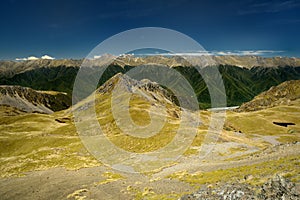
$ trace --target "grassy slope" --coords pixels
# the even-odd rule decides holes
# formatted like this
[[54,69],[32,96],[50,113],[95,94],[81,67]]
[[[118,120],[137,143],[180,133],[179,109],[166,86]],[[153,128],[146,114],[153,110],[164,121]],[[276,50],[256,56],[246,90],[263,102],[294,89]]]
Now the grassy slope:
[[[299,156],[288,156],[290,157],[281,158],[277,160],[273,160],[251,165],[244,166],[224,169],[208,172],[199,172],[190,174],[185,171],[177,172],[167,177],[175,179],[186,182],[195,186],[200,186],[203,184],[214,184],[220,182],[224,183],[227,182],[241,182],[256,185],[262,184],[268,179],[276,174],[280,174],[290,179],[294,182],[298,182],[300,179],[299,171],[300,165]],[[252,175],[253,178],[246,180],[243,178],[248,175]]]
[[[75,169],[100,165],[85,149],[77,135],[76,130],[72,121],[72,117],[67,111],[57,112],[51,115],[18,113],[20,111],[5,107],[0,107],[0,176],[22,175],[25,172],[35,170],[42,170],[55,167],[65,167],[69,169]],[[300,141],[300,122],[298,117],[300,110],[300,100],[296,100],[287,106],[278,106],[260,111],[239,113],[228,111],[226,122],[220,138],[219,143],[228,142],[236,142],[242,144],[248,144],[263,149],[272,145],[264,141],[256,139],[262,136],[276,136],[278,141],[284,143]],[[299,163],[299,156],[290,156],[288,157],[240,167],[234,167],[226,169],[209,172],[199,172],[190,174],[185,171],[179,171],[167,177],[189,183],[197,187],[203,184],[212,184],[224,181],[243,181],[245,175],[251,174],[254,178],[245,182],[252,184],[259,184],[264,180],[276,173],[280,173],[294,181],[299,181],[300,168]],[[96,108],[100,124],[105,125],[107,135],[113,143],[129,151],[142,152],[154,150],[168,143],[173,136],[178,126],[178,119],[171,115],[169,117],[170,123],[165,126],[161,133],[153,137],[148,140],[129,137],[121,133],[115,123],[112,115],[110,111],[111,103],[109,95],[97,97],[98,104]],[[133,119],[137,124],[144,125],[149,122],[149,117],[144,110],[149,108],[149,102],[137,97],[132,97],[130,104],[131,106],[130,113]],[[194,156],[197,152],[197,148],[201,145],[210,120],[210,114],[207,110],[200,113],[203,124],[199,128],[198,133],[190,149],[186,151],[185,156]],[[138,190],[134,191],[137,199],[141,199],[145,197],[152,199],[173,199],[178,198],[179,194],[156,194],[146,188],[142,191]],[[293,122],[297,125],[288,127],[282,127],[274,125],[272,121],[282,121]],[[232,154],[244,150],[236,148],[231,150]],[[58,119],[65,123],[59,123],[54,119]],[[236,135],[235,133],[240,131],[243,135]],[[177,109],[170,105],[170,109]],[[245,154],[243,159],[248,158]]]
[[100,164],[95,159],[90,156],[83,146],[76,133],[75,127],[69,119],[65,118],[66,123],[60,123],[54,120],[63,118],[62,117],[66,117],[64,112],[59,112],[52,115],[40,114],[31,114],[25,113],[14,115],[15,109],[9,109],[6,107],[1,107],[0,112],[0,176],[20,175],[24,172],[34,170],[42,170],[54,167],[65,167],[69,169],[77,169],[83,167],[96,166]]
[[[244,113],[229,112],[227,119],[227,126],[232,127],[237,131],[240,131],[250,136],[254,134],[261,135],[272,135],[276,136],[276,135],[280,136],[279,140],[283,142],[284,141],[292,141],[296,140],[299,141],[300,127],[300,121],[299,117],[300,107],[300,99],[294,101],[289,105],[283,105],[258,111],[252,112],[242,112]],[[273,124],[274,120],[276,122],[291,122],[297,124],[293,126],[284,127]]]
[[[272,145],[266,141],[263,141],[261,137],[268,136],[275,136],[280,143],[285,144],[293,142],[300,142],[300,121],[299,117],[300,107],[300,101],[299,99],[288,105],[276,106],[276,107],[254,112],[247,112],[237,113],[231,111],[227,112],[227,119],[220,139],[224,142],[235,142],[256,146],[263,150]],[[291,155],[293,156],[282,157],[278,159],[270,160],[255,164],[216,170],[207,172],[199,171],[195,173],[189,173],[186,171],[179,171],[167,177],[178,180],[189,183],[197,188],[204,184],[210,184],[232,182],[243,182],[255,185],[260,184],[276,174],[280,174],[296,182],[300,182],[300,164],[299,155]],[[283,127],[272,124],[273,121],[293,122],[297,125],[287,127]],[[228,162],[242,159],[249,159],[249,155],[254,155],[255,154],[248,154],[228,159]],[[229,154],[243,151],[243,149],[231,148]],[[245,175],[252,175],[252,178],[248,180],[244,179]],[[235,132],[241,132],[237,137]],[[259,154],[257,151],[255,155]]]
[[[69,168],[81,168],[81,167],[98,165],[97,161],[92,158],[85,149],[77,135],[76,130],[69,114],[65,112],[58,112],[52,115],[19,113],[14,115],[15,109],[8,111],[7,107],[1,107],[0,124],[0,144],[1,176],[5,176],[15,174],[19,174],[26,171],[62,166]],[[242,113],[228,112],[226,123],[220,141],[232,141],[256,146],[263,149],[271,144],[262,141],[253,140],[259,136],[278,136],[277,140],[283,143],[296,141],[300,141],[300,123],[298,115],[300,111],[300,101],[298,100],[289,106],[279,106],[261,111]],[[176,118],[169,116],[170,123],[165,125],[160,133],[149,139],[140,139],[130,136],[122,134],[113,119],[110,109],[110,100],[105,96],[101,96],[101,103],[96,109],[100,114],[100,110],[107,110],[105,117],[98,116],[100,124],[106,127],[105,131],[113,143],[129,151],[139,152],[143,152],[155,150],[167,144],[173,138],[179,122]],[[143,110],[149,107],[149,102],[136,97],[131,100],[131,104],[134,105],[130,112],[133,119],[137,124],[143,125],[147,124],[147,113]],[[203,123],[199,128],[198,133],[190,149],[184,155],[192,155],[198,152],[194,147],[199,147],[202,142],[210,120],[210,113],[204,110],[201,114],[201,119]],[[296,123],[296,125],[287,128],[274,125],[273,120],[280,121],[282,120]],[[233,136],[236,131],[244,132],[244,136]],[[60,123],[54,120],[59,119],[66,123]],[[235,151],[240,151],[240,149],[232,149],[232,154]]]

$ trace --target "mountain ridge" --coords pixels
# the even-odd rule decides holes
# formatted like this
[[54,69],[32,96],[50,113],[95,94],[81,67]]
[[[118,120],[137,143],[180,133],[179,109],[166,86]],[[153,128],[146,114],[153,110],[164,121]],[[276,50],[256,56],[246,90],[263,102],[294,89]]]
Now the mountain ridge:
[[[139,89],[141,91],[145,91],[152,94],[148,95],[144,95],[144,93],[142,92],[138,92],[142,95],[147,99],[152,98],[158,101],[159,97],[159,96],[163,96],[169,101],[175,103],[176,99],[176,97],[171,93],[167,90],[161,87],[158,83],[154,82],[151,81],[147,79],[143,79],[139,81],[134,79],[133,79],[127,75],[126,74],[118,73],[111,78],[97,89],[98,92],[103,93],[111,92],[118,83],[120,88],[121,87],[122,87],[122,91],[126,91],[132,93],[137,93]],[[159,93],[159,95],[155,95],[154,93]]]
[[273,86],[269,89],[268,90],[261,93],[255,97],[250,101],[242,104],[237,110],[238,112],[245,111],[255,111],[280,105],[289,105],[291,102],[296,100],[300,98],[300,80],[293,80],[289,81],[286,81],[276,86]]
[[[166,65],[171,58],[156,56],[148,57],[148,59],[136,57],[129,55],[121,56],[117,58],[111,55],[105,55],[99,58],[91,60],[82,63],[83,60],[62,60],[62,64],[59,60],[49,60],[27,61],[18,63],[20,71],[1,73],[0,85],[19,85],[25,87],[29,87],[38,90],[47,90],[65,92],[71,97],[74,83],[77,74],[79,70],[79,65],[83,64],[89,72],[87,75],[92,76],[98,73],[105,68],[97,67],[99,65],[107,67],[103,73],[98,83],[97,87],[99,87],[112,77],[118,73],[126,73],[135,67],[134,65],[141,64],[147,60],[151,63],[160,63],[160,65]],[[300,63],[297,67],[298,58],[275,58],[275,60],[279,60],[282,66],[266,67],[239,67],[232,65],[218,65],[216,66],[222,76],[226,92],[228,106],[235,106],[251,100],[257,95],[273,86],[277,85],[288,80],[295,80],[300,79]],[[175,63],[181,63],[185,61],[183,57],[177,56],[173,61],[169,63],[174,69],[183,75],[188,81],[193,88],[197,96],[200,108],[210,108],[210,96],[206,84],[196,68],[189,66],[175,66]],[[244,59],[250,58],[263,60],[272,58],[265,58],[254,56],[238,57]],[[285,59],[291,60],[291,66],[283,66]],[[232,59],[238,56],[223,56],[222,58]],[[7,68],[0,63],[0,71]],[[204,73],[209,66],[200,68]],[[25,64],[22,68],[22,63],[29,64],[29,68]],[[38,63],[47,64],[46,67]],[[52,67],[47,66],[54,62]],[[116,59],[110,64],[111,59]],[[132,60],[132,66],[129,65]],[[199,62],[199,59],[194,62]],[[89,88],[89,85],[84,86]],[[207,59],[203,61],[207,62]],[[15,68],[11,68],[13,71]]]
[[71,104],[71,100],[66,93],[59,92],[53,91],[38,91],[27,87],[0,85],[0,105],[6,105],[14,107],[22,111],[28,112],[51,113],[68,108]]
[[194,64],[189,62],[189,60],[194,60],[192,59],[197,58],[197,63],[201,66],[229,65],[247,68],[260,67],[276,67],[291,66],[293,67],[300,66],[300,58],[292,57],[271,57],[249,56],[238,56],[234,55],[218,56],[205,55],[197,56],[163,56],[159,55],[155,56],[137,57],[130,55],[124,54],[126,55],[116,56],[108,54],[103,55],[94,59],[59,59],[55,60],[43,59],[24,61],[0,61],[0,74],[10,77],[16,74],[24,72],[28,70],[34,69],[42,67],[56,67],[60,66],[73,67],[80,67],[83,62],[86,65],[90,65],[99,66],[103,65],[103,61],[111,61],[113,65],[118,65],[122,67],[127,66],[136,66],[145,64],[150,63],[158,64],[163,64],[170,67],[186,66],[190,66]]

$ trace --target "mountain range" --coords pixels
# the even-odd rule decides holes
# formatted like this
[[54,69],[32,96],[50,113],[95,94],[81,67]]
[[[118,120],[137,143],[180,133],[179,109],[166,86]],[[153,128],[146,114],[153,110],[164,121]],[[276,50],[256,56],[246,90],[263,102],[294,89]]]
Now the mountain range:
[[[300,110],[299,65],[261,66],[244,67],[231,65],[217,65],[225,85],[228,105],[241,105],[238,109],[226,110],[225,120],[220,119],[223,112],[211,109],[192,110],[178,105],[179,98],[186,95],[178,96],[168,87],[144,76],[148,72],[142,70],[138,80],[131,72],[139,65],[121,65],[118,59],[105,70],[101,67],[112,56],[108,55],[103,60],[97,59],[98,65],[91,65],[85,68],[87,75],[87,82],[82,86],[82,90],[89,91],[84,98],[77,99],[72,96],[74,80],[79,70],[80,61],[69,60],[57,61],[44,60],[19,62],[18,67],[9,69],[3,66],[0,81],[4,83],[0,87],[0,183],[1,187],[0,196],[4,199],[35,199],[42,197],[49,199],[190,199],[248,198],[267,199],[299,198],[299,171],[300,127],[299,116]],[[182,74],[194,89],[200,108],[210,107],[210,99],[206,84],[195,67],[181,64],[168,66]],[[152,66],[157,68],[159,74],[166,78],[171,77],[171,86],[179,81],[169,73],[163,73],[165,68],[158,60],[166,61],[172,58],[152,57]],[[96,75],[101,69],[104,73],[95,89],[89,89],[91,80],[98,80]],[[201,66],[202,73],[213,66]],[[206,150],[208,155],[201,159]],[[88,61],[85,66],[94,62]],[[178,58],[175,62],[183,62]],[[133,58],[142,60],[147,58]],[[143,173],[129,173],[133,171]],[[71,95],[73,102],[71,106]]]
[[[164,56],[160,55],[152,56],[146,56],[142,57],[129,54],[125,54],[120,56],[116,56],[109,54],[105,54],[92,59],[57,59],[59,60],[42,59],[23,61],[0,61],[0,68],[1,76],[10,76],[30,70],[43,67],[56,67],[60,66],[73,67],[80,67],[83,61],[84,61],[95,66],[100,66],[103,64],[103,60],[113,60],[112,64],[117,65],[122,67],[127,66],[135,66],[152,63],[161,64],[171,67],[184,66],[191,66],[191,63],[188,62],[186,58],[193,58],[193,56],[184,55],[182,56]],[[236,66],[244,68],[261,67],[279,67],[290,66],[295,67],[300,66],[300,58],[292,57],[271,57],[249,56],[238,56],[232,55],[220,56],[202,55],[200,56],[196,56],[198,61],[199,65],[204,66],[223,65],[227,65]]]
[[[257,56],[203,56],[198,58],[196,63],[201,66],[201,70],[205,70],[211,66],[217,66],[222,76],[226,91],[227,101],[227,106],[235,106],[251,100],[255,96],[271,87],[279,84],[285,81],[300,79],[300,58],[295,58],[279,57],[265,58]],[[65,92],[71,97],[74,81],[80,67],[84,60],[63,59],[61,60],[43,60],[39,60],[18,62],[10,61],[4,61],[0,62],[0,85],[17,85],[32,88],[38,90],[45,90]],[[111,55],[105,55],[96,59],[88,59],[84,61],[85,66],[90,66],[90,74],[94,74],[102,68],[104,61],[112,61],[104,72],[99,81],[98,87],[118,73],[125,73],[137,66],[148,63],[164,65],[167,67],[171,67],[181,73],[189,82],[196,93],[200,108],[210,108],[210,96],[205,82],[197,70],[184,57],[178,56],[159,56],[135,57],[132,55],[123,55],[118,57]]]

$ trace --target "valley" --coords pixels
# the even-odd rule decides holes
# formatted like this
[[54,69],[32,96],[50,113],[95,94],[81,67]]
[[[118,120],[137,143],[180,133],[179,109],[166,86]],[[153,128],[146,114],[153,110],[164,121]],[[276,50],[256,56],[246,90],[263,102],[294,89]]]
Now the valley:
[[[80,60],[28,61],[17,63],[1,63],[0,100],[0,199],[196,199],[212,191],[240,191],[246,196],[260,194],[270,195],[270,199],[274,193],[281,195],[280,186],[273,191],[268,187],[268,181],[290,181],[290,191],[285,191],[287,196],[292,199],[300,198],[300,152],[300,68],[299,59],[224,56],[214,57],[225,85],[227,101],[227,106],[238,106],[238,108],[227,110],[210,110],[210,96],[206,85],[200,74],[183,60],[167,57],[131,58],[124,56],[119,58],[105,70],[96,90],[87,97],[71,106],[73,84],[80,65]],[[188,110],[179,106],[177,99],[172,92],[157,83],[147,79],[136,80],[124,74],[132,69],[147,62],[161,63],[181,73],[191,85],[197,96],[198,110]],[[222,115],[226,116],[220,132],[214,140],[207,140],[206,136],[213,125],[214,116]],[[118,148],[131,153],[132,158],[123,162],[124,157],[117,155],[116,150],[106,149],[106,139]],[[192,126],[187,125],[182,128],[182,135],[177,142],[178,129],[181,127],[184,111],[188,111],[190,122],[200,122]],[[175,160],[151,160],[152,153],[164,149],[159,153],[153,155],[170,158],[178,151],[181,155]],[[133,173],[129,170],[116,167],[114,163],[123,163],[132,166]],[[176,140],[174,152],[164,148]],[[95,65],[89,68],[91,74],[100,67]],[[95,121],[101,128],[101,133],[97,127]],[[158,127],[162,128],[157,132],[153,131]],[[223,197],[225,193],[213,198]],[[204,70],[211,66],[202,66]],[[147,155],[135,160],[140,155]],[[285,126],[277,125],[284,122]],[[210,150],[206,155],[205,150]]]

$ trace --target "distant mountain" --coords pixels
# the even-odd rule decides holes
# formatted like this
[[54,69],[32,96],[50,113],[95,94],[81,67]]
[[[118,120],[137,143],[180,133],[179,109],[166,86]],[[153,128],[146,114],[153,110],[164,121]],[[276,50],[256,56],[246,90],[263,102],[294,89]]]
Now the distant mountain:
[[[118,65],[123,67],[126,66],[136,66],[144,64],[162,64],[170,67],[187,66],[196,65],[204,67],[207,66],[230,65],[244,68],[263,67],[279,67],[290,66],[295,67],[300,66],[300,58],[290,57],[271,57],[249,56],[239,56],[233,55],[219,56],[203,55],[199,56],[187,55],[177,56],[179,55],[173,56],[164,56],[160,55],[141,57],[136,57],[132,55],[123,55],[116,58],[113,64]],[[107,59],[107,55],[104,57]],[[111,55],[110,58],[114,58]],[[91,62],[96,62],[95,60]]]
[[[256,67],[249,69],[226,65],[226,66],[221,65],[218,68],[222,76],[224,84],[226,90],[227,104],[229,106],[241,105],[242,103],[247,102],[251,100],[257,95],[273,86],[277,85],[285,81],[290,80],[295,80],[300,79],[300,67],[282,67],[270,68]],[[210,107],[210,96],[206,84],[196,69],[191,67],[177,67],[173,68],[181,72],[190,83],[194,89],[198,99],[200,107],[205,108]],[[201,69],[205,72],[206,68]]]
[[136,57],[132,55],[128,54],[117,56],[107,54],[97,57],[94,59],[77,59],[79,60],[71,59],[61,59],[57,60],[41,59],[18,62],[20,61],[0,61],[0,76],[10,77],[16,74],[23,73],[23,72],[43,67],[57,67],[61,66],[70,67],[80,67],[84,60],[86,65],[95,66],[100,66],[104,63],[102,62],[111,60],[113,65],[122,66],[120,67],[129,66],[136,66],[144,64],[162,64],[170,67],[185,66],[189,66],[194,65],[193,60],[197,60],[197,64],[200,66],[227,65],[236,66],[244,68],[263,67],[280,67],[289,66],[296,67],[300,66],[300,58],[291,57],[274,57],[246,56],[237,56],[233,55],[221,56],[208,56],[204,55],[200,56],[164,56],[160,55],[152,56]]
[[291,103],[293,101],[300,98],[300,80],[293,80],[291,81],[287,81],[282,83],[277,86],[273,86],[268,90],[264,92],[263,92],[257,96],[252,100],[250,102],[244,103],[242,104],[238,110],[239,111],[254,111],[272,107],[279,105],[287,105]]
[[[245,102],[247,102],[260,93],[287,80],[295,80],[300,79],[300,58],[275,57],[271,58],[265,58],[257,56],[201,56],[199,57],[190,59],[193,64],[201,65],[201,70],[205,70],[211,66],[217,66],[222,76],[226,90],[227,102],[228,106],[240,105]],[[7,61],[0,62],[0,85],[18,85],[32,88],[38,90],[51,90],[65,92],[71,97],[74,82],[76,75],[83,60],[40,60],[19,62]],[[198,99],[200,108],[206,108],[210,107],[210,96],[205,83],[198,71],[188,62],[183,57],[177,56],[168,57],[162,56],[135,57],[131,55],[124,55],[117,57],[110,55],[105,55],[95,59],[86,60],[84,64],[90,72],[91,76],[102,70],[100,66],[112,60],[113,61],[104,72],[99,82],[98,86],[100,86],[112,77],[118,73],[125,73],[136,66],[147,64],[160,64],[168,66],[180,72],[190,83],[194,89]]]
[[34,90],[30,88],[18,86],[0,86],[0,105],[6,105],[14,107],[22,111],[29,112],[50,113],[68,108],[71,104],[71,99],[66,94],[61,92],[47,91],[40,91]]
[[300,66],[300,58],[290,57],[270,57],[250,56],[213,56],[212,59],[219,65],[229,65],[247,68],[260,67],[283,67],[287,66],[296,67]]
[[62,66],[69,67],[78,67],[81,65],[82,61],[83,60],[65,59],[56,60],[42,59],[36,59],[38,60],[18,61],[0,61],[0,77],[12,77],[17,74],[23,73],[27,71],[30,71],[41,68],[54,68]]

